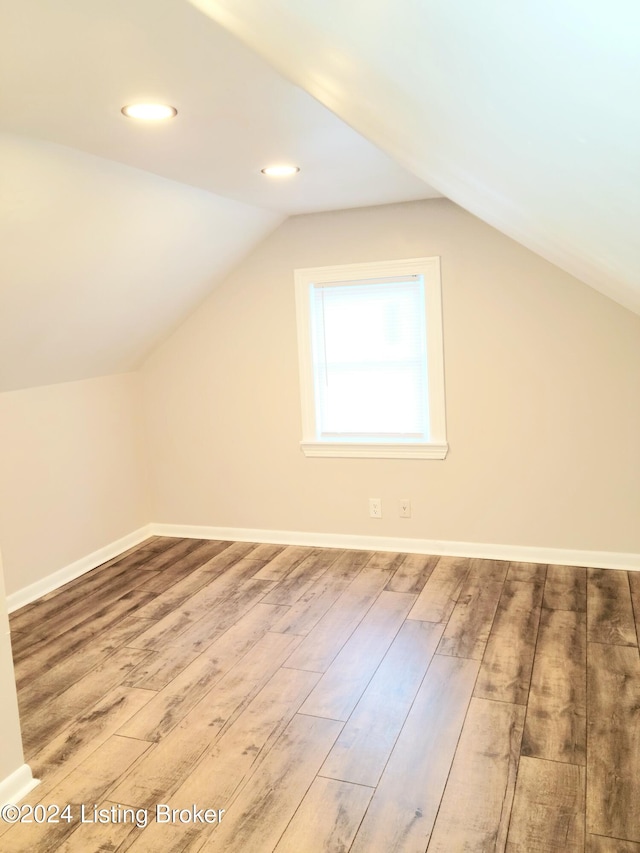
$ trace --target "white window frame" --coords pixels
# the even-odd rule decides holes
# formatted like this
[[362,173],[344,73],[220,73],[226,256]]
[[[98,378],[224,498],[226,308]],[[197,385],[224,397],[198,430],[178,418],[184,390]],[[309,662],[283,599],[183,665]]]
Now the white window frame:
[[[366,263],[299,269],[294,271],[303,436],[300,446],[306,457],[345,457],[445,459],[448,449],[446,434],[444,366],[440,257],[427,257],[382,262]],[[310,305],[312,286],[318,284],[360,282],[364,280],[391,279],[411,275],[421,276],[424,282],[429,410],[429,442],[407,440],[385,443],[361,440],[348,442],[324,438],[320,439],[317,433],[316,424]]]

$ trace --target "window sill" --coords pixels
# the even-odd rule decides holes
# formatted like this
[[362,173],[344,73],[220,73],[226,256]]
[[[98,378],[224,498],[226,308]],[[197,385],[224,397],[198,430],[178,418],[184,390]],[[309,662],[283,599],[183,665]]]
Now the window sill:
[[379,443],[317,442],[301,441],[300,446],[306,457],[377,458],[390,458],[437,459],[441,460],[446,457],[448,450],[448,443],[422,443],[418,444],[398,443]]

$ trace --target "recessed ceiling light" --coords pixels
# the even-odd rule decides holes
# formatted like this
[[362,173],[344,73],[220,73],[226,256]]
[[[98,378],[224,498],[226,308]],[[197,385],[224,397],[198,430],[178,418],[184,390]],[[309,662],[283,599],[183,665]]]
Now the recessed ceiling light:
[[261,172],[266,175],[272,177],[285,177],[293,175],[300,171],[299,167],[291,165],[273,165],[261,169]]
[[172,106],[161,104],[154,104],[143,103],[124,106],[121,111],[126,117],[134,118],[144,120],[159,120],[171,118],[177,115],[177,110]]

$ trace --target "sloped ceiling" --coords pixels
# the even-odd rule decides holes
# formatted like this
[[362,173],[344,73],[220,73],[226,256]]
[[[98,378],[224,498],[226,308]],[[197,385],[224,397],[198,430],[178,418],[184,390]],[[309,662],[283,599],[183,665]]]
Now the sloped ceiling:
[[210,291],[212,283],[222,278],[247,251],[282,220],[282,216],[61,146],[0,133],[0,161],[2,165],[0,216],[0,391],[92,377],[129,370]]
[[[362,206],[444,195],[629,308],[640,313],[640,257],[635,227],[640,218],[640,50],[640,6],[621,0],[604,5],[593,0],[503,2],[499,0],[304,0],[64,0],[0,0],[0,391],[133,369],[246,253],[288,214]],[[161,126],[138,126],[119,114],[122,104],[145,99],[168,101],[180,110],[177,118]],[[272,160],[291,160],[303,167],[296,179],[276,184],[260,176],[260,168]]]
[[[0,391],[91,377],[135,368],[155,344],[173,329],[251,248],[289,214],[438,196],[437,192],[382,151],[185,0],[95,0],[0,0]],[[179,109],[178,117],[162,125],[140,125],[121,116],[123,104],[150,99],[171,103]],[[297,178],[276,184],[259,173],[272,160],[293,160],[303,168]]]
[[535,251],[636,312],[640,312],[640,245],[637,232],[640,215],[640,5],[624,0],[602,3],[597,0],[526,0],[512,4],[501,0],[304,0],[190,0],[361,133],[446,196]]

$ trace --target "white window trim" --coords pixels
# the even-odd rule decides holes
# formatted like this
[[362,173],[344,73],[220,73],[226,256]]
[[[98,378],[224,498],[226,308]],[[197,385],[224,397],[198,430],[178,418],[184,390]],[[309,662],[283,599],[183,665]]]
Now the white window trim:
[[[444,367],[440,257],[422,258],[299,269],[295,271],[295,284],[303,437],[300,446],[306,457],[406,458],[444,459],[448,451],[446,435]],[[430,442],[413,442],[383,443],[358,440],[353,442],[318,440],[316,429],[310,307],[310,285],[396,277],[404,275],[422,275],[425,287],[425,298],[430,424]]]

